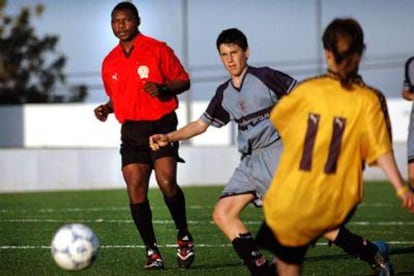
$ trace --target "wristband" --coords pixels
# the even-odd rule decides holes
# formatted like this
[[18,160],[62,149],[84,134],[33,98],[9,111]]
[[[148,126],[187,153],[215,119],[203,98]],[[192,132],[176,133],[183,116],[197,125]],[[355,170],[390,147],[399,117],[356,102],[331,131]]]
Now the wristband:
[[396,191],[396,195],[400,197],[402,195],[408,191],[408,187],[407,186],[403,186]]
[[166,85],[161,85],[160,84],[159,89],[162,95],[168,95],[170,91]]

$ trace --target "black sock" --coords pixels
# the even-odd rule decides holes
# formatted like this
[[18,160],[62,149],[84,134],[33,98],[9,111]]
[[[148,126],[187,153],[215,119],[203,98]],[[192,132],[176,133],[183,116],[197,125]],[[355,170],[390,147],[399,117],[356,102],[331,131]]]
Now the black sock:
[[144,201],[146,202],[135,204],[130,204],[131,215],[145,246],[158,252],[156,241],[155,234],[152,222],[152,212],[150,208],[149,201]]
[[234,249],[238,255],[244,262],[244,263],[248,268],[253,275],[260,275],[264,273],[268,269],[267,264],[265,259],[259,250],[253,237],[249,232],[244,234],[239,234],[239,237],[235,238],[232,242]]
[[187,222],[185,204],[186,206],[184,194],[180,187],[178,187],[177,191],[173,196],[168,198],[164,196],[164,200],[171,214],[173,220],[175,224],[178,231],[178,237],[180,238],[186,235],[189,235]]
[[375,264],[375,256],[378,250],[377,246],[371,242],[355,234],[351,233],[348,229],[341,227],[337,237],[333,243],[340,247],[347,253],[365,261],[371,264]]

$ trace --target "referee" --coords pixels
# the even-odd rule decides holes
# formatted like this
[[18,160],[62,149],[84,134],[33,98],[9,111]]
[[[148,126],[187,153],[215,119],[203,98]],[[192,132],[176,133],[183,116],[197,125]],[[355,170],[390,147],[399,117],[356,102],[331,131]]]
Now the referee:
[[97,118],[102,121],[106,120],[109,113],[114,113],[118,121],[122,124],[120,153],[122,158],[122,174],[127,186],[131,215],[145,246],[147,260],[144,269],[164,269],[164,262],[157,244],[152,222],[152,213],[148,197],[149,180],[153,170],[158,184],[176,227],[177,231],[177,263],[180,268],[188,268],[194,260],[194,248],[193,239],[188,229],[184,194],[176,181],[177,167],[177,162],[183,161],[178,154],[178,143],[173,143],[156,152],[151,151],[148,142],[149,136],[155,133],[173,131],[177,126],[177,117],[175,111],[178,105],[177,95],[189,89],[190,85],[189,76],[172,50],[167,44],[145,35],[139,32],[140,19],[137,8],[130,2],[121,2],[115,6],[111,14],[111,24],[114,35],[119,39],[119,44],[113,48],[105,58],[102,65],[102,77],[105,90],[109,99],[108,103],[98,106],[94,111]]

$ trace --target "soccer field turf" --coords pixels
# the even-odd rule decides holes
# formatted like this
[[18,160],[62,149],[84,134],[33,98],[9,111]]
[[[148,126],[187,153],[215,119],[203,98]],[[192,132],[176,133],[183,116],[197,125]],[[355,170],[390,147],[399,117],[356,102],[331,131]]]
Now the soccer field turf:
[[[63,271],[56,266],[51,256],[50,245],[54,232],[61,226],[68,223],[83,223],[91,227],[97,235],[101,245],[97,260],[90,268],[76,274],[87,275],[248,275],[248,271],[241,263],[230,243],[212,222],[211,217],[212,209],[222,188],[220,185],[208,187],[184,187],[187,203],[187,212],[190,229],[196,241],[196,259],[191,268],[184,271],[177,268],[175,258],[175,243],[176,233],[171,219],[158,189],[151,189],[149,194],[153,212],[154,225],[161,251],[166,264],[166,269],[162,271],[144,271],[143,266],[145,259],[142,243],[131,219],[125,190],[107,190],[0,194],[0,275],[57,275],[74,274]],[[414,216],[402,208],[390,185],[384,182],[371,182],[366,184],[366,193],[365,200],[359,207],[353,219],[348,225],[350,229],[371,240],[384,240],[391,244],[391,258],[397,275],[414,275]],[[373,275],[368,265],[345,254],[335,246],[329,247],[322,238],[308,253],[305,264],[304,275]],[[262,219],[261,210],[249,205],[241,216],[253,234],[257,231]],[[266,252],[268,260],[272,257]]]

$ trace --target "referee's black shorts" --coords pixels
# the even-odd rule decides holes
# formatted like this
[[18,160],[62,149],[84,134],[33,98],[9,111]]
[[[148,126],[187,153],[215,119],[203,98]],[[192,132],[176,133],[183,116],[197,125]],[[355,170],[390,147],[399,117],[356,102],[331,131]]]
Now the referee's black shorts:
[[157,159],[168,156],[176,158],[177,162],[184,162],[184,160],[180,158],[178,152],[179,144],[178,142],[172,143],[164,147],[162,147],[157,151],[152,151],[149,145],[149,137],[154,134],[160,133],[161,134],[165,134],[170,132],[176,130],[178,122],[177,117],[175,112],[168,114],[156,121],[126,121],[121,128],[121,143],[120,152],[122,159],[122,167],[131,163],[152,164]]

